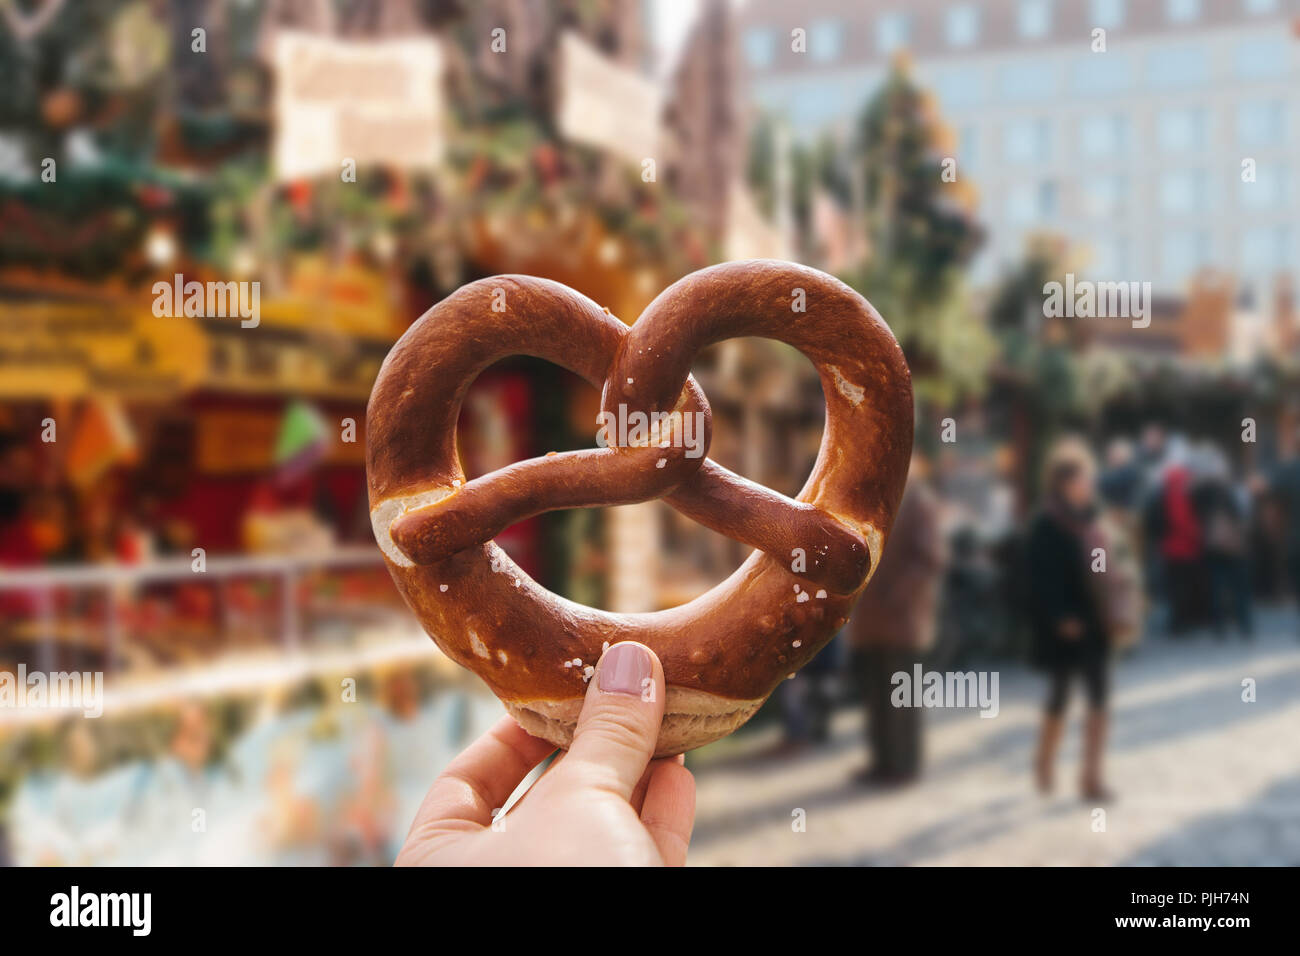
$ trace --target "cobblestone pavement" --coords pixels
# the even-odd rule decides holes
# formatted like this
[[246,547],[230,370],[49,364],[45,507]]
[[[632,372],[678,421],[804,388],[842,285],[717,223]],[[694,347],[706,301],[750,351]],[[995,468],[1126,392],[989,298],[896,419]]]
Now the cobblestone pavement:
[[[926,770],[922,782],[902,791],[869,790],[849,781],[865,762],[860,711],[847,709],[837,714],[829,744],[794,757],[770,756],[777,730],[768,728],[705,752],[692,765],[698,781],[697,823],[690,856],[692,865],[764,864],[893,865],[1142,865],[1300,865],[1300,648],[1293,615],[1261,614],[1262,635],[1252,642],[1193,637],[1178,642],[1152,638],[1116,667],[1107,773],[1119,799],[1104,808],[1104,820],[1076,795],[1082,700],[1076,688],[1058,770],[1057,795],[1044,799],[1033,790],[1030,768],[1043,688],[1039,678],[1019,665],[1000,668],[1000,714],[982,719],[977,711],[933,710],[925,712]],[[1255,681],[1256,701],[1243,702],[1243,680]],[[797,810],[805,811],[806,832],[796,832],[791,823]]]

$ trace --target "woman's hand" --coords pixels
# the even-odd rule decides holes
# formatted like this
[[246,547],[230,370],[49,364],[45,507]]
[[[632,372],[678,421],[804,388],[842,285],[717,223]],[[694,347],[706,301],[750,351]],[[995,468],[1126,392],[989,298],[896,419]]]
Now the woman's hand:
[[682,865],[685,859],[694,817],[694,780],[681,757],[651,760],[663,715],[665,688],[662,666],[654,653],[639,643],[626,642],[612,646],[604,653],[590,682],[571,746],[505,815],[499,810],[530,771],[555,749],[551,744],[528,735],[508,715],[450,764],[428,793],[396,861],[398,865]]

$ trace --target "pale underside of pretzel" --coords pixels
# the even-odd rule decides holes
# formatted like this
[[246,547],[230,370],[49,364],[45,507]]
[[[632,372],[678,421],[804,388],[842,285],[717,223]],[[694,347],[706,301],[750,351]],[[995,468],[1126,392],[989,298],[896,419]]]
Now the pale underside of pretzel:
[[[395,582],[426,630],[449,656],[481,676],[528,731],[566,747],[596,661],[608,644],[635,639],[655,649],[663,664],[669,692],[658,754],[677,753],[725,735],[745,721],[782,681],[813,657],[843,623],[879,560],[905,482],[912,441],[912,395],[907,365],[889,328],[858,293],[826,274],[786,262],[755,260],[713,267],[687,276],[660,294],[630,329],[579,293],[550,281],[525,276],[497,276],[467,285],[423,315],[392,349],[376,381],[367,414],[367,456],[372,525]],[[763,336],[787,342],[807,355],[820,374],[827,405],[826,425],[818,460],[797,499],[789,499],[695,456],[669,432],[643,444],[569,451],[524,461],[468,482],[460,469],[454,436],[464,392],[483,369],[509,355],[533,355],[569,369],[603,391],[602,408],[703,415],[705,447],[712,430],[707,400],[688,372],[696,354],[711,343],[738,336]],[[614,614],[575,604],[538,586],[490,540],[512,523],[548,510],[632,503],[661,496],[681,513],[756,549],[732,575],[701,597],[678,607],[647,614]]]

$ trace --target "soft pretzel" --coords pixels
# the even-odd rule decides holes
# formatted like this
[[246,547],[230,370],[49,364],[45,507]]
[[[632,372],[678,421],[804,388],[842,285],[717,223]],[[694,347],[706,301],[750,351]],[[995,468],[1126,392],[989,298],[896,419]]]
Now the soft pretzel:
[[[657,296],[631,329],[567,286],[529,276],[503,275],[468,284],[424,314],[392,348],[378,376],[367,409],[367,466],[372,527],[397,586],[426,630],[448,656],[480,675],[526,730],[566,748],[595,665],[607,645],[634,639],[656,650],[669,685],[657,756],[675,754],[724,736],[750,717],[781,681],[809,661],[842,625],[880,558],[907,477],[914,414],[909,371],[893,334],[867,301],[848,286],[816,270],[785,262],[754,259],[706,268],[682,279]],[[490,540],[514,522],[549,510],[631,503],[660,496],[700,523],[757,549],[730,577],[688,604],[648,614],[614,614],[575,604],[537,585]],[[740,335],[781,339],[806,354],[820,374],[827,410],[822,446],[811,475],[795,501],[753,483],[690,451],[677,429],[698,412],[706,448],[712,427],[707,400],[688,371],[697,353],[710,344]],[[569,369],[602,391],[602,412],[661,414],[662,427],[644,440],[535,458],[466,482],[456,451],[456,425],[463,397],[476,376],[495,361],[515,353],[536,356]]]

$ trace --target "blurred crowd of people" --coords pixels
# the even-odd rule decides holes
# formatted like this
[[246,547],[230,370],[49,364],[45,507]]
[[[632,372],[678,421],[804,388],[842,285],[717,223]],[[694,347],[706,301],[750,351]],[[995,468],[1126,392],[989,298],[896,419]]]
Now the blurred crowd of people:
[[1112,798],[1103,770],[1112,663],[1142,639],[1253,638],[1257,603],[1300,599],[1300,455],[1286,452],[1271,468],[1246,466],[1251,457],[1152,423],[1133,436],[1116,436],[1100,443],[1077,436],[1063,436],[1045,451],[1037,499],[1018,510],[998,455],[984,483],[984,505],[974,510],[962,502],[961,482],[948,480],[928,457],[918,451],[885,554],[844,632],[781,692],[785,751],[828,740],[833,706],[841,697],[858,700],[864,709],[869,762],[858,776],[865,784],[895,786],[916,780],[923,768],[923,708],[894,705],[895,676],[921,665],[940,670],[996,669],[1018,659],[1045,673],[1048,684],[1034,768],[1039,789],[1050,793],[1071,691],[1081,689],[1085,707],[1080,793],[1095,802]]

